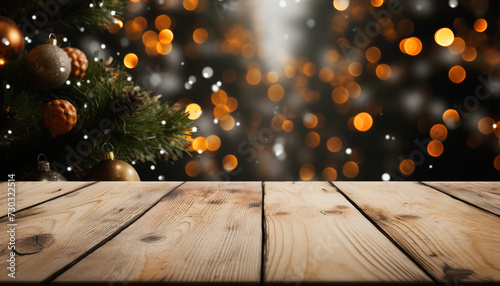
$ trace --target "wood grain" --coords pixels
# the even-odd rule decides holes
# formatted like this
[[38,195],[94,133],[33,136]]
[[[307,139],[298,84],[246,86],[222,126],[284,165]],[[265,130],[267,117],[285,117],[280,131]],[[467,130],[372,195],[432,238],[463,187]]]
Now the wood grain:
[[433,284],[431,279],[422,271],[339,193],[327,182],[303,182],[299,183],[279,182],[265,182],[265,213],[268,237],[266,249],[265,282],[300,282],[301,285],[313,282],[379,283],[383,282],[398,283],[409,282],[427,284]]
[[[92,184],[91,182],[21,182],[15,182],[16,196],[16,210],[18,211],[34,205],[38,203],[43,202],[68,193],[74,191],[74,190],[83,188]],[[7,198],[8,194],[7,189],[7,182],[5,182],[0,184],[0,217],[7,215],[7,209],[3,207],[7,205]]]
[[423,182],[426,184],[455,197],[468,202],[481,208],[489,211],[498,215],[500,215],[500,182]]
[[469,205],[421,184],[406,182],[336,182],[335,185],[343,192],[369,216],[438,281],[453,285],[460,283],[478,283],[482,282],[495,284],[500,283],[500,218],[492,214]]
[[261,223],[261,202],[262,191],[260,182],[242,183],[190,182],[185,184],[170,194],[136,222],[117,236],[56,279],[54,283],[66,283],[76,281],[109,282],[126,281],[135,283],[142,282],[164,282],[168,284],[177,282],[214,283],[220,282],[260,284],[261,244],[262,240]]
[[[43,281],[79,257],[86,252],[106,239],[130,221],[134,220],[173,189],[181,183],[176,182],[170,183],[138,183],[100,182],[84,189],[17,213],[16,218],[17,227],[16,238],[17,265],[16,282],[25,281]],[[0,220],[0,242],[8,241],[6,218]],[[0,252],[0,257],[7,257],[7,248],[1,247]],[[0,284],[12,280],[3,274],[0,278]],[[2,260],[1,265],[2,269],[6,269],[6,260]]]

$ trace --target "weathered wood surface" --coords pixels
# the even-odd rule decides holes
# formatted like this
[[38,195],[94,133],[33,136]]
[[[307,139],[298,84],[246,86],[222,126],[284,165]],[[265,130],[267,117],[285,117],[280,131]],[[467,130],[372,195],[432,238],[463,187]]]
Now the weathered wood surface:
[[265,182],[265,211],[267,234],[265,282],[299,281],[303,283],[312,282],[368,282],[372,283],[391,282],[426,282],[434,284],[430,278],[422,271],[403,253],[327,182],[301,182],[297,183],[281,182]]
[[[16,198],[16,210],[18,211],[34,205],[66,194],[75,191],[79,190],[93,184],[93,182],[46,182],[42,183],[38,182],[15,182]],[[7,215],[7,207],[8,191],[8,182],[0,183],[0,217]]]
[[[274,182],[192,182],[122,183],[118,182],[96,183],[35,183],[15,182],[18,188],[16,221],[17,279],[13,280],[7,276],[6,266],[8,234],[6,212],[0,222],[0,266],[5,274],[0,277],[1,286],[11,282],[62,284],[90,283],[103,285],[168,284],[277,284],[299,285],[328,283],[343,284],[426,284],[438,282],[444,285],[466,285],[470,283],[500,286],[500,250],[499,183],[431,183],[387,182],[335,182],[334,186],[324,182],[286,183]],[[6,204],[6,186],[4,182],[5,191],[0,193],[0,203]],[[263,237],[264,221],[268,222]],[[266,197],[262,202],[262,186]]]
[[500,215],[500,182],[424,182],[425,184],[433,187],[452,196],[470,203],[481,208],[489,211],[498,215]]
[[500,284],[500,218],[492,214],[450,197],[431,188],[418,183],[394,182],[334,182],[336,186],[344,193],[387,233],[424,268],[438,281],[452,285],[467,283],[481,283]]
[[[60,271],[111,236],[130,221],[134,221],[154,204],[181,183],[176,182],[168,183],[133,183],[101,182],[56,199],[16,213],[17,230],[16,235],[17,268],[15,281],[44,281]],[[7,221],[5,217],[0,222],[0,239],[1,243],[8,241],[7,226]],[[0,278],[0,284],[7,282],[12,282],[12,279],[3,274]],[[7,248],[3,246],[0,250],[0,257],[7,257]],[[6,268],[6,260],[2,259],[1,266],[4,272]]]
[[74,281],[117,282],[122,281],[151,282],[196,282],[200,283],[215,282],[246,283],[258,285],[260,281],[261,245],[262,239],[261,218],[262,191],[260,182],[238,183],[193,182],[185,184],[171,193],[135,223],[56,279],[54,283],[66,283]]

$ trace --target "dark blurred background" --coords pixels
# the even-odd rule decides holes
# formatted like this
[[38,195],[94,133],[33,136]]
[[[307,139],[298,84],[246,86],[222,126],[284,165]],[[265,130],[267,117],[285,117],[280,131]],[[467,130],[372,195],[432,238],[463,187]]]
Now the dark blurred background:
[[[100,58],[114,57],[126,65],[137,84],[163,95],[161,99],[190,109],[197,129],[193,137],[192,156],[175,163],[146,164],[134,162],[142,180],[442,180],[499,180],[500,166],[500,101],[499,2],[484,0],[451,1],[411,0],[406,1],[356,0],[325,1],[321,0],[149,0],[129,0],[124,17],[108,33],[94,34],[84,32],[68,36],[68,42],[81,49],[89,56],[98,49]],[[129,60],[128,54],[137,54],[138,63]]]

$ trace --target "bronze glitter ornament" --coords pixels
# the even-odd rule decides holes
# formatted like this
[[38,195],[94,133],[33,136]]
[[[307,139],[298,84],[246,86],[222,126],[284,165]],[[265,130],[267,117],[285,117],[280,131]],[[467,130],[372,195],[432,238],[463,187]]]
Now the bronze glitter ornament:
[[19,58],[22,53],[24,49],[24,38],[22,33],[18,26],[13,21],[6,17],[0,16],[0,66],[10,62],[14,61]]
[[140,177],[134,168],[129,164],[121,160],[115,159],[113,151],[109,152],[106,152],[103,154],[104,160],[102,161],[92,168],[88,175],[87,179],[91,181],[140,181]]
[[80,50],[76,48],[71,47],[67,47],[63,49],[66,53],[71,59],[71,75],[78,78],[83,78],[85,74],[88,67],[88,60],[85,54]]
[[[38,157],[38,169],[30,172],[21,177],[22,182],[23,181],[66,181],[66,178],[61,174],[55,171],[50,169],[50,164],[47,159],[47,158],[44,154],[40,154]],[[40,160],[41,156],[45,157],[45,160]]]
[[71,60],[63,50],[57,46],[57,39],[49,37],[46,44],[38,46],[31,50],[26,57],[26,61],[25,63],[27,71],[32,80],[41,88],[50,89],[61,86],[69,77],[71,70]]

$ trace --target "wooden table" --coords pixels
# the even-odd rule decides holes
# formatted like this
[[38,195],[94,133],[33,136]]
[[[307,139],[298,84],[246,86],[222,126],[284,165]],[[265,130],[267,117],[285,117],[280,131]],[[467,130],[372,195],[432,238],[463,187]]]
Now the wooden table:
[[16,279],[7,276],[6,264],[10,251],[6,248],[9,240],[7,210],[7,183],[0,184],[0,242],[1,272],[0,283],[48,284],[87,283],[109,285],[164,284],[284,284],[292,285],[329,284],[414,284],[465,285],[469,284],[500,285],[500,183],[374,182],[209,182],[147,182],[135,183],[103,182],[70,182],[64,183],[16,182]]

